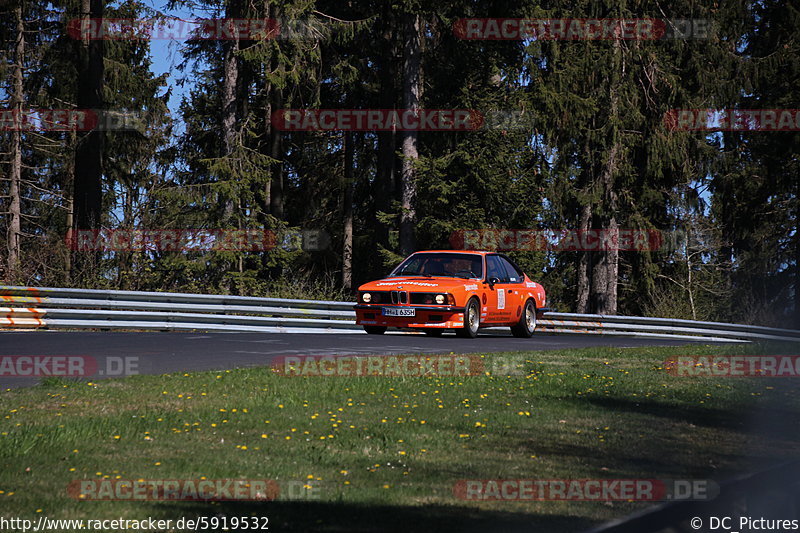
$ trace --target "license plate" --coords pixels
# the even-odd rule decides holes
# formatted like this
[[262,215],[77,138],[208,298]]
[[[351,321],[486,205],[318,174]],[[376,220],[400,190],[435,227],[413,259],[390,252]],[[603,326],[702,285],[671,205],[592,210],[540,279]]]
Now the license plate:
[[415,308],[388,308],[384,307],[382,310],[382,315],[385,316],[407,317],[411,317],[415,316]]

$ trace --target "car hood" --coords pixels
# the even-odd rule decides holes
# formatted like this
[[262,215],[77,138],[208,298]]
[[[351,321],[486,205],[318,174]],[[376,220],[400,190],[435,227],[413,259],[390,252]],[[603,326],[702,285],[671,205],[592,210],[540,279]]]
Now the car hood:
[[416,292],[429,290],[433,292],[469,285],[477,285],[482,282],[476,280],[447,277],[431,277],[414,276],[410,277],[392,277],[367,283],[359,287],[359,291],[371,291],[404,290]]

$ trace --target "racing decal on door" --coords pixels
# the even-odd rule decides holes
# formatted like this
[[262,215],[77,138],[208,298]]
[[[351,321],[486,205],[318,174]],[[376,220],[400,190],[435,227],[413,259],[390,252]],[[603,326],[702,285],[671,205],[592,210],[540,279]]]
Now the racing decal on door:
[[505,290],[501,288],[497,290],[498,302],[497,308],[500,310],[501,309],[505,309],[506,299],[506,297]]

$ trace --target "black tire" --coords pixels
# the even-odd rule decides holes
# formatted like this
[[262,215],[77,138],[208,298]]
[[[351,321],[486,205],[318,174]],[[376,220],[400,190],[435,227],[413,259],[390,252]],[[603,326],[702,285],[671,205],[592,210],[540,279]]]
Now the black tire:
[[465,308],[464,315],[464,323],[463,327],[456,330],[456,335],[463,338],[476,338],[480,324],[480,304],[476,298],[470,299]]
[[367,334],[376,335],[380,335],[385,333],[387,329],[387,327],[379,326],[364,326],[364,330],[365,330]]
[[536,326],[536,308],[532,300],[527,300],[524,306],[518,323],[510,328],[514,337],[525,338],[530,338],[534,333]]
[[439,337],[443,335],[444,330],[440,329],[428,329],[423,332],[428,336],[435,337]]

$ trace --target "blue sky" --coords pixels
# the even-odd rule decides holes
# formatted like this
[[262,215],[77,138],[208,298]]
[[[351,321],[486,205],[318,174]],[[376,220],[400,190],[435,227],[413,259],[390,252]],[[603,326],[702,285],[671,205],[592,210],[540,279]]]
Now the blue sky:
[[[150,41],[152,64],[151,69],[157,75],[164,73],[169,73],[168,86],[165,90],[171,87],[172,91],[169,104],[174,120],[178,120],[177,112],[183,95],[188,93],[191,84],[187,84],[182,87],[178,86],[177,81],[178,77],[184,75],[177,70],[177,66],[183,59],[181,51],[182,41],[174,40],[155,39]],[[195,18],[189,10],[167,10],[165,0],[143,0],[143,2],[151,8],[167,16],[185,19]]]

